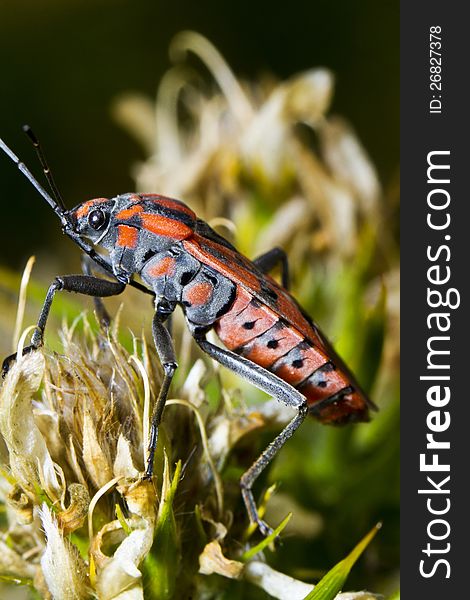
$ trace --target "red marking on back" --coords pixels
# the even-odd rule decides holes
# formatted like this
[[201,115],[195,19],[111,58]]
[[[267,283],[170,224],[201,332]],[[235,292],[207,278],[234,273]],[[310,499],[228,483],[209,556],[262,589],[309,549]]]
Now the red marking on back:
[[148,274],[154,277],[160,277],[166,275],[170,276],[173,274],[175,265],[176,262],[174,258],[168,256],[163,258],[159,261],[150,265],[146,270]]
[[110,200],[107,198],[97,198],[88,201],[82,204],[77,210],[75,214],[78,219],[79,219],[87,215],[88,213],[94,206],[107,201]]
[[[236,283],[243,285],[251,290],[260,290],[260,283],[258,277],[249,271],[247,267],[244,267],[237,262],[241,260],[247,263],[252,264],[243,255],[233,252],[232,250],[196,234],[189,239],[183,242],[185,249],[193,256],[203,263],[214,267],[222,274]],[[208,247],[212,247],[222,258],[220,259],[201,247],[201,243]]]
[[178,240],[182,240],[190,236],[193,232],[191,228],[177,219],[171,219],[160,215],[148,213],[142,213],[141,216],[142,226],[148,231],[157,235],[168,237]]
[[122,220],[126,220],[140,213],[144,210],[142,206],[139,204],[135,204],[129,208],[121,210],[120,212],[116,214],[116,218]]
[[121,247],[134,248],[136,247],[138,240],[138,230],[134,227],[129,226],[120,224],[118,226],[118,230],[117,245]]
[[210,301],[213,293],[213,287],[210,283],[206,282],[201,282],[185,288],[183,295],[183,301],[189,302],[190,306],[200,306]]
[[166,197],[153,194],[140,194],[141,199],[150,200],[163,207],[176,211],[181,212],[191,217],[195,220],[197,218],[194,212],[187,206],[182,202],[178,200]]

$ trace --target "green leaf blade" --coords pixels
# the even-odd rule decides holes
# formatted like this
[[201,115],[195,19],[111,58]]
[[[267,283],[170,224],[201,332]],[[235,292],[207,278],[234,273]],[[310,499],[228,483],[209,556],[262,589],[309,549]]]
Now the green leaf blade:
[[328,572],[305,598],[304,600],[333,600],[341,591],[350,571],[357,560],[381,527],[381,523],[378,523],[355,547],[343,560],[338,563]]

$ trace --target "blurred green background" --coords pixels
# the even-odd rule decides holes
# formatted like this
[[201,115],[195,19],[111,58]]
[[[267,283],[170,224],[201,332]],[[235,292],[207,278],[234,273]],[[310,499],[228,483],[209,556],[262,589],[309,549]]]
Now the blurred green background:
[[[227,2],[212,0],[87,0],[3,0],[0,4],[0,57],[1,63],[0,134],[39,175],[34,154],[19,128],[26,122],[33,126],[45,147],[57,181],[68,206],[73,206],[91,197],[106,196],[133,190],[134,184],[129,175],[131,163],[143,158],[142,150],[110,117],[110,103],[119,93],[133,90],[153,95],[160,77],[169,66],[168,45],[173,36],[182,29],[192,29],[205,35],[219,50],[237,74],[252,79],[264,73],[271,73],[282,79],[313,66],[327,66],[337,76],[333,110],[347,118],[352,123],[376,166],[385,188],[397,172],[398,156],[399,39],[398,2],[366,0],[353,2],[342,0],[336,2],[291,0],[287,3],[274,3],[268,0]],[[55,248],[53,238],[60,238],[57,223],[41,200],[3,157],[0,161],[3,228],[0,238],[0,257],[3,264],[20,268],[31,253],[39,254],[41,247]]]

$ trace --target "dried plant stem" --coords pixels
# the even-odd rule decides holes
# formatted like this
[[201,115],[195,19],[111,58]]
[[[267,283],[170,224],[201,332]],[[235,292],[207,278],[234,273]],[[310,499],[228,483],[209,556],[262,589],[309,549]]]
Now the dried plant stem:
[[20,288],[14,332],[12,346],[13,351],[15,351],[18,344],[21,332],[25,309],[26,303],[27,289],[33,266],[35,262],[35,257],[31,256],[28,260],[24,270],[21,281]]
[[187,407],[193,411],[197,420],[205,455],[213,475],[218,507],[218,518],[222,518],[223,514],[223,488],[221,479],[213,461],[209,448],[204,422],[200,413],[196,407],[185,399],[169,399],[166,405],[179,405]]
[[142,439],[143,462],[144,466],[147,463],[148,451],[146,444],[149,437],[150,404],[151,398],[150,384],[147,372],[141,360],[134,355],[130,355],[129,362],[133,361],[141,375],[144,387],[144,406],[143,410]]

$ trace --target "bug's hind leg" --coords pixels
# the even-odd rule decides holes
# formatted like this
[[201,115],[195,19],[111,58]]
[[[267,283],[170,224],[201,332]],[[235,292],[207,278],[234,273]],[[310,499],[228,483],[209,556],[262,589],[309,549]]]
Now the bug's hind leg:
[[307,414],[307,403],[305,397],[293,387],[265,369],[230,351],[221,348],[207,341],[204,336],[199,336],[196,333],[195,338],[201,349],[218,362],[246,379],[255,386],[269,394],[285,404],[296,408],[298,413],[268,446],[248,470],[242,476],[240,482],[243,499],[251,521],[257,523],[262,534],[266,536],[271,534],[272,530],[259,516],[253,494],[252,488],[257,478],[268,465],[285,443],[294,433],[304,420]]
[[254,264],[264,273],[268,273],[278,265],[281,267],[281,278],[282,286],[287,290],[289,289],[290,281],[289,266],[287,256],[284,250],[279,247],[276,247],[263,254],[253,260]]

